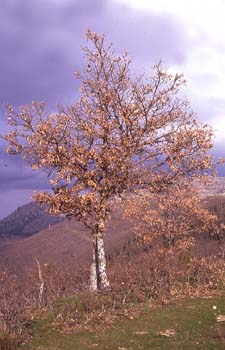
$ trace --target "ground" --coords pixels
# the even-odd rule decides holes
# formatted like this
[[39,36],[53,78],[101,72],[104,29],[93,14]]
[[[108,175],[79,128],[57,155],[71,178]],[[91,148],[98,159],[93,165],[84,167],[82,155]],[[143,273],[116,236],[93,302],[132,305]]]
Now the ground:
[[101,327],[93,331],[84,331],[65,335],[56,330],[52,329],[50,320],[36,320],[33,325],[34,329],[34,336],[31,342],[22,347],[22,349],[37,350],[86,350],[90,349],[105,350],[194,350],[225,350],[225,315],[225,302],[224,304],[225,295],[221,296],[200,298],[193,298],[171,302],[167,305],[160,306],[150,302],[133,306],[136,312],[130,313],[121,319],[116,319],[110,327]]

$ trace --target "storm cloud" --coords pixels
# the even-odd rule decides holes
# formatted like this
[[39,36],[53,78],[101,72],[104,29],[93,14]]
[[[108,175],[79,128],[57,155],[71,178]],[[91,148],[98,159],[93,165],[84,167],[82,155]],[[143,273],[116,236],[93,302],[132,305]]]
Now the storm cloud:
[[115,4],[110,1],[94,0],[62,1],[22,0],[5,1],[1,6],[0,19],[0,39],[1,45],[0,68],[0,103],[8,102],[18,105],[29,103],[33,100],[45,100],[52,108],[57,104],[71,101],[76,93],[77,83],[72,73],[82,67],[82,54],[80,46],[84,41],[85,31],[89,28],[100,33],[105,33],[112,42],[121,50],[127,50],[135,58],[139,58],[150,64],[155,63],[160,59],[167,62],[180,62],[184,60],[188,49],[187,40],[184,29],[180,23],[162,16],[158,16],[130,10],[124,5]]
[[19,190],[28,189],[39,190],[46,189],[50,188],[47,178],[46,174],[34,172],[29,166],[25,166],[23,161],[19,156],[15,157],[8,156],[3,153],[0,160],[0,192],[16,189],[21,189]]

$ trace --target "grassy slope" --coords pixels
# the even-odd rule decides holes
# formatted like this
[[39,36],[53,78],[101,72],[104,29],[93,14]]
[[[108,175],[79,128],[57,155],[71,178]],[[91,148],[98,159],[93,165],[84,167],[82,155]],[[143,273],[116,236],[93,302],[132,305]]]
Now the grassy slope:
[[[105,330],[102,329],[95,332],[85,332],[67,335],[63,335],[51,329],[49,324],[45,321],[37,321],[35,325],[35,335],[31,343],[23,349],[50,350],[86,350],[90,349],[107,350],[155,350],[159,349],[176,350],[211,350],[225,349],[225,322],[217,322],[216,316],[225,314],[225,308],[224,297],[214,297],[216,298],[204,299],[200,298],[181,301],[173,305],[155,308],[148,304],[140,306],[140,315],[132,319],[128,318],[114,322],[112,327]],[[172,330],[176,333],[168,337],[159,333],[168,330]],[[212,309],[214,305],[218,308],[216,310]]]

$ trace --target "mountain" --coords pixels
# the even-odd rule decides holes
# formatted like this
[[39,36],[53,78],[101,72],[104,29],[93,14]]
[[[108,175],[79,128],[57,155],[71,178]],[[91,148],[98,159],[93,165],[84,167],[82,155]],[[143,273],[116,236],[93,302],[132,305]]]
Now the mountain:
[[50,225],[53,225],[62,221],[62,218],[55,216],[50,215],[45,212],[44,208],[38,205],[34,202],[31,202],[18,208],[13,212],[5,218],[0,221],[0,236],[6,235],[7,236],[28,236],[40,231],[46,228]]
[[[2,244],[0,239],[0,264],[6,264],[13,270],[17,272],[26,270],[28,268],[36,266],[35,259],[37,257],[42,264],[46,263],[63,266],[71,266],[74,270],[78,269],[81,264],[90,264],[90,260],[92,256],[92,243],[90,231],[80,222],[74,219],[70,220],[66,219],[57,224],[49,226],[45,229],[28,237],[23,237],[5,240]],[[107,226],[107,230],[105,238],[105,245],[108,258],[114,255],[120,254],[134,237],[132,229],[131,223],[123,219],[123,213],[118,209],[113,212]]]

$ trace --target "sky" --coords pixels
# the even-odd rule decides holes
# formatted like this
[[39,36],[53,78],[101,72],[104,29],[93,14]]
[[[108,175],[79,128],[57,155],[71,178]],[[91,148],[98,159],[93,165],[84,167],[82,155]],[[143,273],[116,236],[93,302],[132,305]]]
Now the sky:
[[[50,112],[55,110],[58,104],[69,104],[74,102],[77,95],[78,83],[74,77],[74,72],[82,69],[83,57],[80,46],[85,43],[85,32],[89,29],[106,35],[108,40],[113,43],[118,52],[128,51],[134,63],[134,69],[148,73],[153,65],[161,60],[166,68],[173,73],[182,72],[187,80],[187,86],[184,91],[199,119],[211,125],[215,130],[215,142],[214,153],[223,155],[225,135],[225,31],[223,22],[225,17],[225,0],[88,0],[0,0],[0,25],[0,133],[5,132],[5,102],[17,106],[29,104],[34,100],[45,100]],[[30,201],[34,191],[48,189],[48,183],[45,174],[35,173],[19,159],[5,154],[3,141],[0,141],[0,218],[4,217],[17,207]]]

